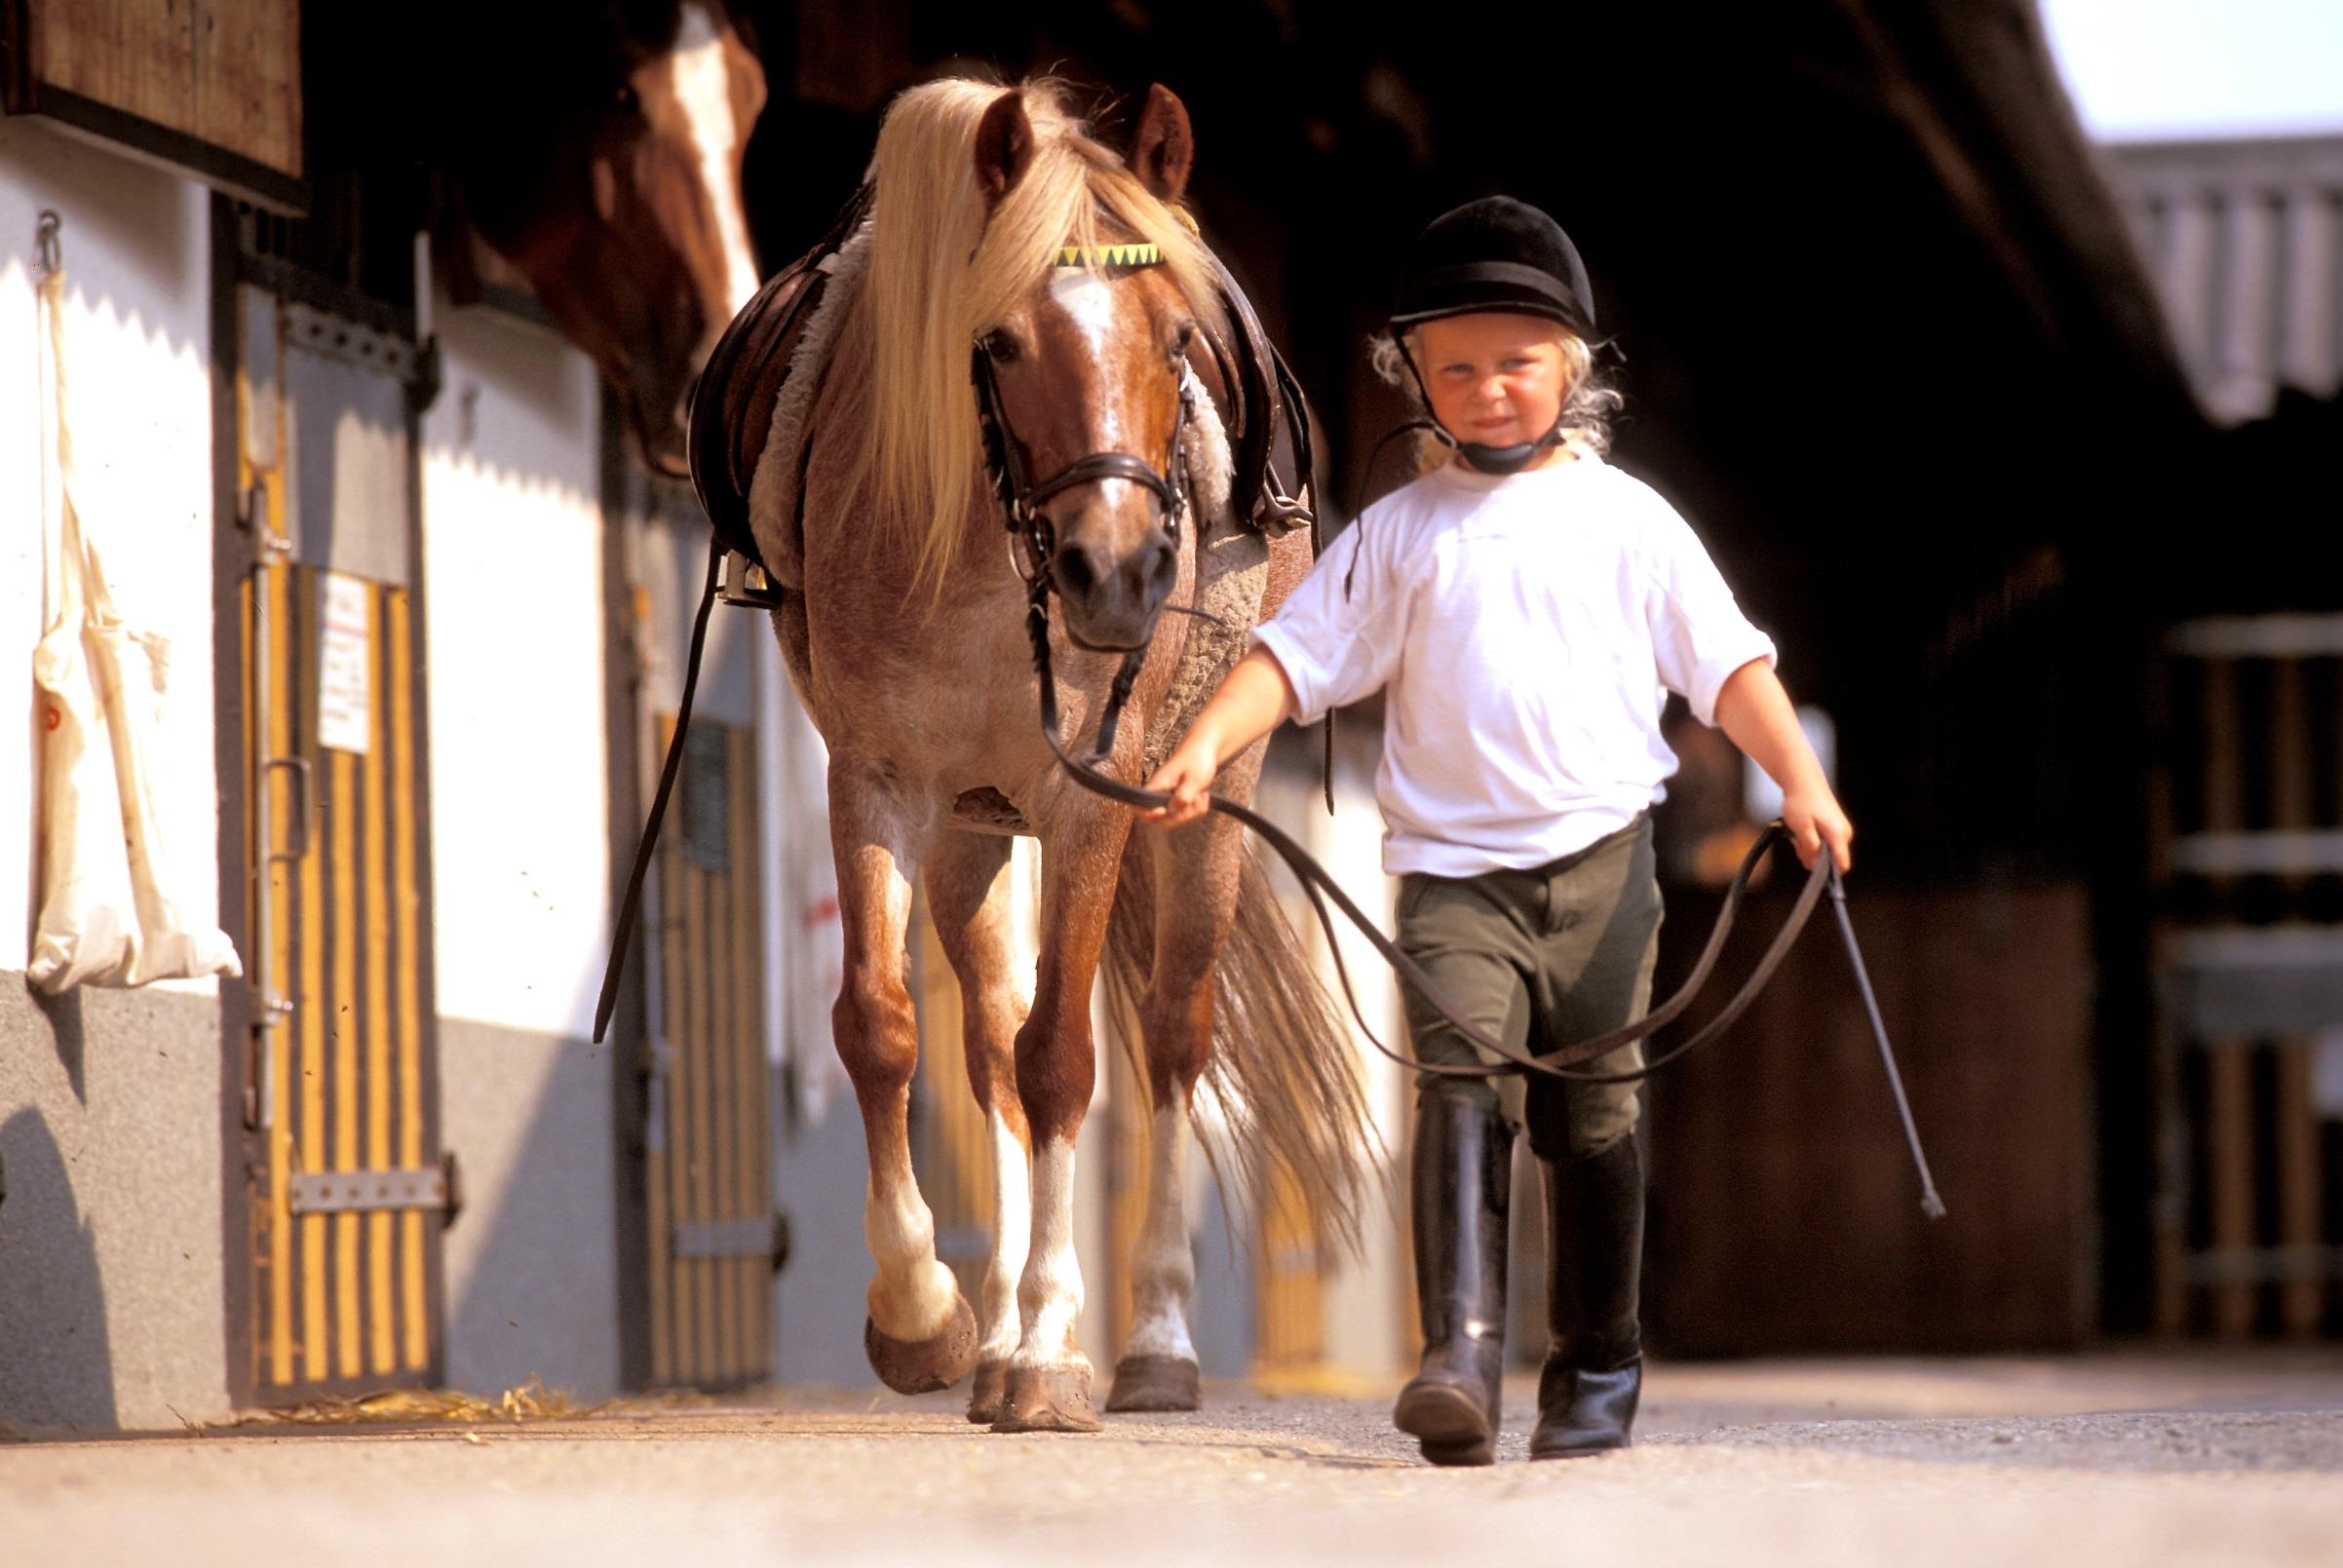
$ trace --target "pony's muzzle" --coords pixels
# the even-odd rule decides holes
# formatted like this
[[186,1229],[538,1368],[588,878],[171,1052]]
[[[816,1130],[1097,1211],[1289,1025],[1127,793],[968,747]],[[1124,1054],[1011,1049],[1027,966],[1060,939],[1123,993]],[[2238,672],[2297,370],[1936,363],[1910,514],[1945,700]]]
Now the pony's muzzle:
[[1177,584],[1178,558],[1174,543],[1160,526],[1150,527],[1137,547],[1118,554],[1110,544],[1060,533],[1061,542],[1051,562],[1060,597],[1067,631],[1076,642],[1090,649],[1123,651],[1142,646],[1150,639],[1159,612]]

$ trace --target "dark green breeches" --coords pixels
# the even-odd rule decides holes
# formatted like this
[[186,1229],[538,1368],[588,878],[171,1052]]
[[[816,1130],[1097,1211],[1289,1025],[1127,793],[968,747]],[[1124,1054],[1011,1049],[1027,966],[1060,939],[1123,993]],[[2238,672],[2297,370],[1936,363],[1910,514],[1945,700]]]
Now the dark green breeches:
[[[1648,1008],[1662,909],[1648,815],[1591,847],[1542,866],[1453,879],[1413,872],[1401,878],[1397,940],[1466,1017],[1517,1050],[1551,1051],[1640,1018]],[[1638,1085],[1569,1083],[1542,1076],[1478,1080],[1420,1075],[1422,1090],[1502,1106],[1526,1128],[1533,1151],[1547,1159],[1599,1152],[1634,1129],[1639,1114]],[[1486,1058],[1408,987],[1402,987],[1417,1058],[1432,1063],[1476,1063]],[[1612,1073],[1642,1065],[1641,1045],[1632,1044],[1578,1067]]]

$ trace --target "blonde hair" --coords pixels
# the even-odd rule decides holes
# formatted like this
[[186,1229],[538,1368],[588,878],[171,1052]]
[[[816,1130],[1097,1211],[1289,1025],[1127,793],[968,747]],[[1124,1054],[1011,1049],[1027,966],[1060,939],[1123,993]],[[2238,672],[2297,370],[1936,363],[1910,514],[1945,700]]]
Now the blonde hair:
[[[1623,403],[1622,395],[1602,378],[1596,367],[1594,347],[1562,323],[1552,322],[1554,339],[1562,351],[1566,388],[1560,412],[1560,427],[1568,443],[1597,456],[1609,451],[1611,416]],[[1380,378],[1402,391],[1420,416],[1432,417],[1422,385],[1408,372],[1405,355],[1413,357],[1420,368],[1422,357],[1420,325],[1400,334],[1380,333],[1369,340],[1370,364]],[[1453,448],[1427,430],[1415,434],[1415,460],[1419,473],[1430,473],[1455,460]]]
[[[1099,245],[1103,219],[1159,248],[1165,266],[1205,331],[1224,331],[1214,267],[1183,215],[1162,202],[1065,107],[1062,85],[1043,78],[1012,88],[953,77],[902,93],[887,111],[872,164],[871,259],[851,324],[869,370],[868,412],[854,461],[851,491],[915,554],[916,580],[937,592],[955,559],[972,507],[984,501],[979,432],[968,371],[974,342],[1043,283],[1063,245]],[[990,211],[977,180],[973,147],[984,113],[1008,91],[1020,94],[1032,133],[1031,160],[1018,182]]]

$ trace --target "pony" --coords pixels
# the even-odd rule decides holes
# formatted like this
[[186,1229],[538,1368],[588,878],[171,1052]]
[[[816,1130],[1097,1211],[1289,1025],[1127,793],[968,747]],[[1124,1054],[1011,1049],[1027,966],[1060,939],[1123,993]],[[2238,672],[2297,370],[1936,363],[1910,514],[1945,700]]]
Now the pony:
[[[1074,1147],[1095,1079],[1091,996],[1099,974],[1138,1026],[1135,1052],[1152,1106],[1145,1211],[1130,1267],[1133,1324],[1115,1370],[1108,1411],[1196,1408],[1199,1370],[1188,1327],[1195,1285],[1181,1177],[1200,1084],[1214,1096],[1245,1169],[1281,1162],[1333,1239],[1354,1241],[1372,1137],[1348,1038],[1232,822],[1217,815],[1167,834],[1072,783],[1036,720],[1040,685],[1027,622],[1036,572],[1058,588],[1047,655],[1072,734],[1094,728],[1126,653],[1135,656],[1129,711],[1099,768],[1127,784],[1145,777],[1244,647],[1243,628],[1274,610],[1310,566],[1310,535],[1237,516],[1230,450],[1261,451],[1269,407],[1241,396],[1237,335],[1254,325],[1180,206],[1194,157],[1187,111],[1168,89],[1152,89],[1127,159],[1090,134],[1051,81],[1009,87],[952,78],[910,89],[892,103],[878,136],[866,215],[846,241],[808,335],[824,363],[792,371],[747,488],[754,543],[782,595],[772,618],[795,689],[829,747],[828,803],[846,952],[833,1036],[864,1119],[869,1164],[864,1231],[874,1263],[864,1339],[872,1369],[899,1392],[949,1388],[974,1371],[968,1416],[998,1431],[1098,1431],[1091,1365],[1074,1338],[1085,1291],[1073,1246]],[[904,950],[917,886],[962,991],[967,1075],[993,1137],[998,1224],[974,1310],[940,1258],[907,1141],[917,1037]],[[971,364],[981,354],[998,457],[1034,476],[1091,475],[1034,490],[1029,530],[1006,548]],[[1040,840],[1041,948],[1031,980],[1012,973],[1010,844],[1017,832]],[[1220,773],[1221,791],[1249,799],[1262,764],[1258,746]]]

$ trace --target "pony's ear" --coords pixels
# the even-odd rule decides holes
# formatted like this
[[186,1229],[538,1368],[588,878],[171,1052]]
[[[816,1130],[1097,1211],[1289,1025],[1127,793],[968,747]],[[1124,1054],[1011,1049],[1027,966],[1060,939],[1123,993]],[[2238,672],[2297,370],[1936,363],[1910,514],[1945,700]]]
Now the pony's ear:
[[1022,177],[1030,164],[1034,145],[1033,132],[1019,91],[1013,89],[1002,94],[987,109],[978,128],[974,150],[975,172],[979,189],[983,192],[988,209],[996,206]]
[[1147,190],[1167,205],[1181,200],[1192,166],[1194,146],[1189,117],[1180,99],[1161,83],[1150,86],[1147,101],[1134,136],[1131,158],[1132,168]]

